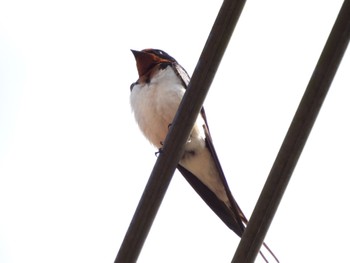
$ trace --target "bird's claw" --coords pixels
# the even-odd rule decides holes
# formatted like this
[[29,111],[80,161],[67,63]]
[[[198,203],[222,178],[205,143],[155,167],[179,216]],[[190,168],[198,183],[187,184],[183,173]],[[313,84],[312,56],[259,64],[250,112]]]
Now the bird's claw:
[[158,157],[160,153],[161,154],[163,152],[163,148],[159,148],[157,152],[155,152],[155,156]]
[[[155,156],[158,157],[160,153],[161,154],[163,152],[163,148],[161,148],[163,147],[159,148],[157,152],[155,152]],[[163,146],[163,142],[161,140],[160,145]]]

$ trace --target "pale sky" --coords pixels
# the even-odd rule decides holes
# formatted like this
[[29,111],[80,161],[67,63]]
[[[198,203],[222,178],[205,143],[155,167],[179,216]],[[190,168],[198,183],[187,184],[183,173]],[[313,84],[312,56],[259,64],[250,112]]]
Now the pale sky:
[[[130,49],[158,48],[170,53],[191,75],[222,2],[218,1],[107,1],[31,1],[1,0],[0,5],[0,263],[34,262],[39,263],[113,262],[155,162],[155,150],[143,136],[136,125],[129,104],[130,84],[138,79],[135,62]],[[249,218],[343,1],[338,0],[252,1],[247,2],[205,103],[209,123],[215,145],[231,189],[240,206]],[[349,262],[348,244],[350,215],[348,211],[350,196],[349,185],[350,113],[350,55],[347,51],[265,240],[282,262]],[[180,175],[176,172],[139,258],[139,262],[230,262],[239,240],[203,202]]]

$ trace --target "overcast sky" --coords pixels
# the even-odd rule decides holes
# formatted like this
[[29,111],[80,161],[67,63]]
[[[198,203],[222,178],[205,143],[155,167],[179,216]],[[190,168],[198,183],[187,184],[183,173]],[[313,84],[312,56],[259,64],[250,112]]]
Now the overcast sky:
[[[169,53],[192,74],[222,1],[139,1],[135,0],[123,1],[31,1],[1,0],[0,5],[0,263],[34,262],[39,263],[113,262],[156,159],[153,148],[142,135],[135,122],[129,104],[130,84],[138,79],[135,61],[130,49],[159,48]],[[250,216],[271,167],[343,1],[338,0],[252,1],[247,2],[204,105],[215,145],[232,192],[246,215]],[[350,234],[349,193],[350,105],[350,55],[347,51],[265,240],[282,262],[349,262],[348,239]],[[142,251],[138,262],[230,262],[239,240],[203,202],[180,175],[176,172]]]

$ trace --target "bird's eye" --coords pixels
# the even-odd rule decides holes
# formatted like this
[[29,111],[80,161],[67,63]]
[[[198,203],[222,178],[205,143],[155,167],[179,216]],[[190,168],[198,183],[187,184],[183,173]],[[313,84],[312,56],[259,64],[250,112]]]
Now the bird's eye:
[[153,54],[154,54],[162,58],[170,61],[175,62],[175,59],[169,55],[165,52],[161,50],[157,49],[155,50],[153,50]]
[[153,50],[153,53],[158,56],[163,57],[164,57],[165,53],[163,51],[156,49],[157,50]]

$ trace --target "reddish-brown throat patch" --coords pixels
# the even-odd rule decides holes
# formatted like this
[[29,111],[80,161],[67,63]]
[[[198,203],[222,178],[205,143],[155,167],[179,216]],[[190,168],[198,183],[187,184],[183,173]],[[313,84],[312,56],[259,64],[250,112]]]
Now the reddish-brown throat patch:
[[146,49],[141,51],[131,50],[134,55],[136,62],[138,72],[139,76],[140,77],[144,76],[147,73],[154,67],[158,64],[163,63],[171,63],[171,61],[160,57],[155,54],[146,51],[150,50],[151,49]]

